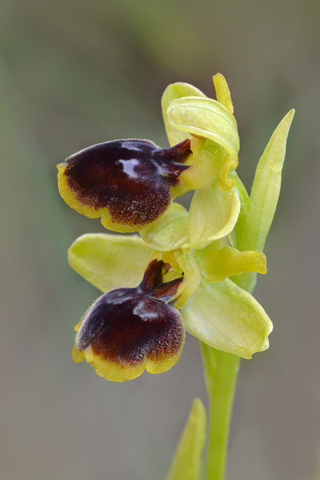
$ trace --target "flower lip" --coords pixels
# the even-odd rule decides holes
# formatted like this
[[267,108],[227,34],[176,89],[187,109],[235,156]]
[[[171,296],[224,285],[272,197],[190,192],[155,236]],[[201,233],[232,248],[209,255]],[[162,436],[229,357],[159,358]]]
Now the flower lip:
[[65,178],[67,194],[60,188],[63,198],[68,202],[69,190],[79,205],[78,209],[87,208],[92,209],[92,216],[96,216],[97,212],[102,209],[108,209],[113,222],[131,226],[140,226],[149,224],[161,215],[171,202],[171,197],[170,187],[175,186],[179,181],[179,175],[189,167],[183,163],[191,152],[189,139],[167,149],[160,149],[153,142],[146,140],[132,139],[128,140],[116,140],[95,145],[80,151],[66,159],[64,163],[60,165],[61,173]]
[[173,307],[173,302],[167,303],[176,293],[182,279],[180,278],[167,283],[162,283],[163,279],[162,270],[167,271],[170,267],[162,261],[153,260],[149,264],[141,284],[135,288],[118,288],[110,291],[99,298],[88,311],[77,334],[75,346],[77,351],[83,351],[87,359],[97,371],[101,375],[108,379],[122,381],[139,375],[145,367],[150,373],[156,373],[167,370],[176,362],[179,356],[184,342],[185,334],[181,314]]

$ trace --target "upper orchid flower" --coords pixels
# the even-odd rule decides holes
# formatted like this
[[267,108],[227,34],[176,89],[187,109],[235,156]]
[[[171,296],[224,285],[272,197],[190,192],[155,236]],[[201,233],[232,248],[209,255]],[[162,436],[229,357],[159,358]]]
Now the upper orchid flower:
[[107,142],[90,147],[79,152],[66,159],[64,163],[58,165],[58,183],[61,196],[71,207],[91,218],[102,217],[101,221],[104,226],[112,230],[124,232],[136,231],[153,222],[167,209],[176,193],[179,182],[179,175],[189,167],[183,164],[191,153],[190,146],[190,140],[186,140],[171,148],[160,149],[152,142],[145,140],[130,139]]

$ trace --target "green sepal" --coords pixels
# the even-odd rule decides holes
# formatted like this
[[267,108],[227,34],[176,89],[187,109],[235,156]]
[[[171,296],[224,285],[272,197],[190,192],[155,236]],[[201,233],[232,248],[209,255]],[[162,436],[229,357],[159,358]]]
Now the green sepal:
[[172,462],[169,473],[166,480],[200,480],[202,471],[202,453],[205,441],[206,431],[206,412],[202,402],[198,397],[193,402],[193,404],[189,416],[181,437]]
[[142,238],[149,246],[158,251],[163,252],[175,250],[183,245],[188,240],[188,211],[181,205],[177,203],[172,203],[166,212],[157,220],[147,227],[140,231],[140,234]]
[[233,230],[238,218],[240,210],[240,202],[237,189],[233,188],[224,192],[219,187],[218,182],[214,181],[211,185],[196,190],[190,206],[189,217],[189,242],[185,247],[202,248],[212,242],[228,235]]
[[216,100],[198,96],[196,97],[190,97],[178,98],[170,102],[167,110],[168,120],[171,125],[179,130],[207,138],[223,147],[226,151],[233,159],[237,160],[240,146],[236,120],[229,110]]
[[262,307],[251,295],[228,279],[220,283],[210,282],[203,279],[197,289],[189,299],[183,308],[182,312],[186,328],[190,333],[198,338],[203,342],[219,350],[235,354],[241,357],[249,359],[255,353],[266,349],[268,336],[272,330],[272,323]]
[[184,140],[189,136],[188,132],[182,131],[176,128],[171,124],[169,120],[167,111],[169,106],[172,101],[184,97],[193,96],[198,96],[206,98],[206,95],[194,86],[187,83],[177,82],[168,86],[164,92],[161,100],[162,112],[166,131],[169,142],[172,146]]
[[73,269],[96,287],[104,292],[120,287],[135,287],[141,282],[152,253],[152,248],[145,244],[141,238],[137,236],[130,236],[106,234],[86,234],[79,237],[70,247],[68,252],[69,264]]

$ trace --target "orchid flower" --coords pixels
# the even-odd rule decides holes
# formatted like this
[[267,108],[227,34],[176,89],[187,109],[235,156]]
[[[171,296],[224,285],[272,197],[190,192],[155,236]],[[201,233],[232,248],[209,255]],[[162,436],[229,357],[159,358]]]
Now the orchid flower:
[[[130,236],[115,234],[87,234],[78,238],[69,249],[69,261],[72,268],[103,292],[102,296],[93,304],[76,327],[77,333],[73,356],[77,362],[85,358],[99,374],[109,380],[122,381],[138,377],[145,369],[153,374],[170,369],[179,358],[185,337],[185,330],[215,349],[247,358],[268,348],[272,323],[262,306],[251,296],[257,273],[266,274],[266,258],[262,251],[274,214],[278,198],[287,136],[294,112],[289,112],[276,129],[259,163],[250,198],[236,173],[240,142],[229,89],[223,75],[217,74],[214,78],[217,100],[206,97],[200,90],[188,84],[176,83],[168,86],[162,97],[162,110],[170,147],[162,149],[150,141],[133,139],[110,141],[82,150],[59,165],[58,183],[61,195],[71,207],[92,218],[100,217],[104,227],[117,232],[140,232]],[[195,190],[189,211],[173,200],[189,190]]]

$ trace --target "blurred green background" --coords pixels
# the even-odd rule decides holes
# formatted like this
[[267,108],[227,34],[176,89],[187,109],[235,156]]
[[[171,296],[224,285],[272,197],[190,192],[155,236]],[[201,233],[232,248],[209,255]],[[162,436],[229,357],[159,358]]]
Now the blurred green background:
[[206,401],[197,341],[189,335],[179,365],[163,375],[144,375],[130,383],[116,384],[100,379],[87,364],[76,365],[70,356],[74,337],[73,326],[99,293],[69,268],[65,257],[70,243],[81,233],[104,231],[98,220],[89,220],[69,208],[57,194],[55,165],[77,150],[102,141],[125,137],[150,138],[163,147],[168,146],[161,118],[160,97],[168,82],[189,81],[213,97],[212,75],[221,71],[229,81],[242,140],[239,173],[249,189],[256,163],[276,125],[290,108],[296,108],[296,117],[290,134],[280,203],[267,248],[269,275],[260,278],[256,295],[275,323],[269,350],[242,363],[232,424],[228,478],[252,480],[309,480],[314,478],[320,441],[319,256],[319,102],[320,98],[319,75],[320,8],[318,1],[298,0],[241,1],[231,0],[118,0],[112,1],[2,0],[0,20],[1,190],[1,362],[1,431],[0,466],[2,480],[84,480],[89,479],[128,480],[163,480],[195,395]]

